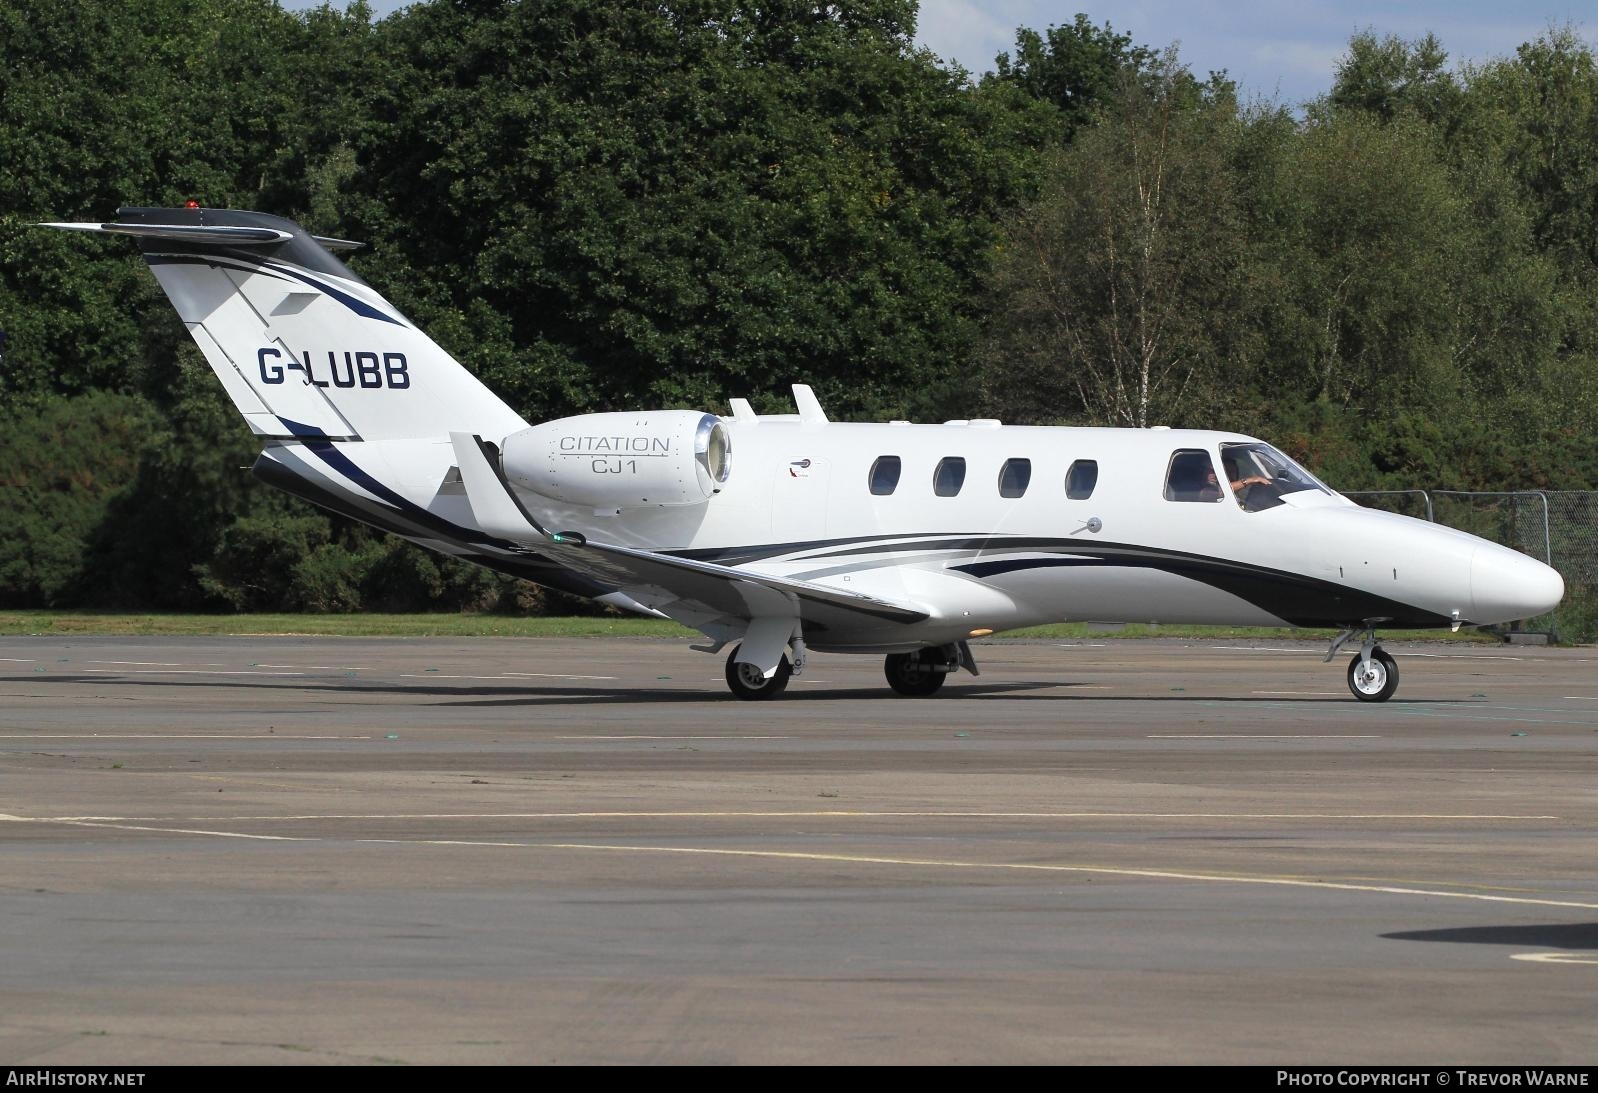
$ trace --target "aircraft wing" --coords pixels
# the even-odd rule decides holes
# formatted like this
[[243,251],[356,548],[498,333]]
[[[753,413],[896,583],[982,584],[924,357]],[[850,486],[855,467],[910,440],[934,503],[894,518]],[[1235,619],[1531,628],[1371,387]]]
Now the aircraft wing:
[[926,620],[930,613],[919,606],[844,591],[811,582],[751,572],[747,570],[640,549],[594,542],[580,536],[547,531],[524,509],[503,477],[491,447],[474,434],[450,433],[469,504],[480,527],[487,533],[526,545],[569,568],[619,589],[640,603],[714,635],[718,623],[726,627],[763,617],[784,616],[826,627],[829,619],[843,617],[857,627],[863,615],[887,623],[907,624]]

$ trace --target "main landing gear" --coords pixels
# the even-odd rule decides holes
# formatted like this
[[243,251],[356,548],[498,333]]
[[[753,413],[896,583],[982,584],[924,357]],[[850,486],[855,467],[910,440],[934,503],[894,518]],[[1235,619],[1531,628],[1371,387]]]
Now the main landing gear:
[[1396,692],[1399,682],[1399,669],[1393,657],[1380,647],[1375,636],[1374,623],[1388,620],[1367,620],[1366,626],[1347,629],[1333,641],[1324,660],[1329,663],[1344,645],[1362,635],[1361,651],[1351,659],[1347,672],[1348,687],[1355,698],[1363,702],[1385,702]]
[[[978,670],[968,645],[964,641],[946,645],[887,655],[885,662],[885,676],[892,689],[901,695],[923,697],[932,695],[940,689],[949,675],[963,668],[977,676]],[[774,673],[768,679],[759,666],[737,661],[738,646],[728,655],[725,667],[725,679],[734,696],[743,700],[772,700],[783,693],[792,677],[802,671],[805,655],[803,643],[796,641],[791,647],[794,654],[792,661],[787,654],[781,658]],[[715,646],[701,651],[717,651]]]
[[949,675],[966,666],[974,675],[978,673],[967,643],[960,642],[944,646],[888,655],[885,660],[885,676],[892,689],[899,694],[914,697],[930,696],[940,689]]
[[793,666],[786,654],[782,657],[774,674],[768,679],[757,665],[736,662],[738,647],[734,647],[726,662],[725,675],[729,688],[737,698],[745,700],[770,700],[781,694],[786,688],[793,673]]

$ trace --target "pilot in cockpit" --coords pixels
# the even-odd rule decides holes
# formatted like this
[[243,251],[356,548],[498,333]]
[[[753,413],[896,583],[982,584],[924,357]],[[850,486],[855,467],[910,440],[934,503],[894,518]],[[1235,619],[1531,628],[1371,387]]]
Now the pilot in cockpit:
[[1270,479],[1257,474],[1243,474],[1240,470],[1236,459],[1229,455],[1223,455],[1223,465],[1233,493],[1241,499],[1242,490],[1253,485],[1270,485]]

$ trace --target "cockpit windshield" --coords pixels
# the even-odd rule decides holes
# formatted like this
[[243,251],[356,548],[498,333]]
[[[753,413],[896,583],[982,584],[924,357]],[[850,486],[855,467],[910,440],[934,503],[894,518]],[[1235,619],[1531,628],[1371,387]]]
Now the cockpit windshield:
[[1244,443],[1224,443],[1220,447],[1224,471],[1239,505],[1247,511],[1255,512],[1281,505],[1284,495],[1304,491],[1314,491],[1329,495],[1333,492],[1291,459],[1270,445],[1256,441]]

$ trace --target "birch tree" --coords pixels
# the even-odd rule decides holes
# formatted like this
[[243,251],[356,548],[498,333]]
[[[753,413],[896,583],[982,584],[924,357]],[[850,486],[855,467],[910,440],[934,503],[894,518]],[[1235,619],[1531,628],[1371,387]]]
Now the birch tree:
[[1107,115],[1056,154],[1039,199],[1013,217],[995,281],[997,313],[984,359],[985,392],[993,408],[1016,420],[1039,421],[1082,420],[1138,427],[1188,421],[1221,398],[1225,361],[1239,349],[1244,234],[1227,158],[1240,124],[1229,86],[1221,77],[1201,84],[1169,52],[1149,72],[1129,74]]

